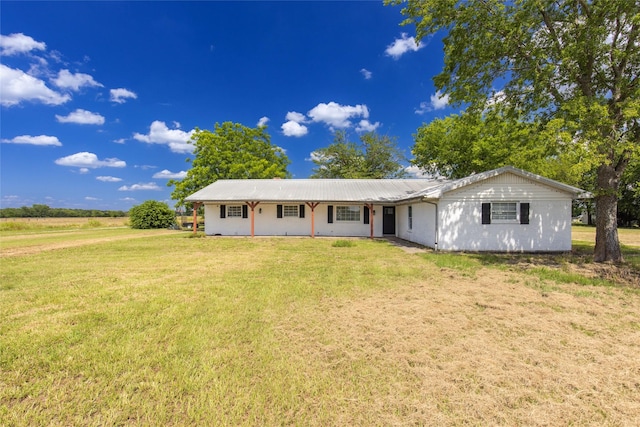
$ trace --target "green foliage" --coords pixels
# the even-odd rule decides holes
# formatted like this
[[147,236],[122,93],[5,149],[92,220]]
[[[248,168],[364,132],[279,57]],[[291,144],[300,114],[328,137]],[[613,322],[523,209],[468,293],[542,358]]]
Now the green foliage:
[[148,200],[141,204],[133,207],[129,212],[130,224],[131,228],[138,229],[148,229],[167,228],[171,226],[175,223],[175,212],[164,203],[153,200]]
[[574,185],[580,185],[586,171],[592,164],[587,161],[581,161],[585,154],[582,148],[573,146],[571,150],[564,148],[573,144],[571,134],[563,128],[557,119],[543,123],[529,122],[505,113],[500,105],[494,105],[481,112],[471,109],[421,126],[415,136],[415,144],[412,150],[414,157],[412,162],[426,172],[456,179],[480,172],[508,165],[517,167]]
[[105,210],[93,210],[79,209],[57,208],[52,208],[47,205],[39,204],[35,204],[30,207],[10,208],[0,209],[0,218],[44,218],[42,217],[53,218],[100,217],[125,217],[127,213],[123,211]]
[[316,166],[313,171],[312,178],[374,179],[397,178],[403,178],[406,174],[401,163],[405,158],[397,146],[397,142],[395,138],[379,135],[374,132],[369,132],[360,136],[361,146],[349,140],[345,131],[336,131],[333,143],[327,147],[316,150],[313,160]]
[[186,159],[193,164],[183,181],[172,180],[168,181],[168,186],[176,186],[171,197],[177,201],[178,207],[184,205],[184,199],[191,194],[203,188],[219,179],[255,179],[288,178],[287,166],[290,162],[286,155],[281,148],[271,144],[269,135],[265,126],[250,128],[237,123],[225,122],[221,124],[216,123],[213,131],[196,129],[190,142],[194,145],[194,159]]
[[640,145],[640,5],[636,0],[573,1],[541,2],[537,0],[464,2],[433,0],[387,0],[386,4],[402,4],[406,24],[415,24],[418,40],[445,31],[444,41],[445,67],[434,79],[437,88],[447,93],[454,104],[466,103],[481,112],[492,102],[499,102],[515,117],[524,117],[528,121],[544,123],[557,119],[558,127],[571,133],[571,145],[562,140],[556,141],[557,148],[574,154],[574,162],[592,162],[584,170],[596,170],[595,188],[597,228],[596,261],[622,261],[616,226],[617,196],[622,175]]

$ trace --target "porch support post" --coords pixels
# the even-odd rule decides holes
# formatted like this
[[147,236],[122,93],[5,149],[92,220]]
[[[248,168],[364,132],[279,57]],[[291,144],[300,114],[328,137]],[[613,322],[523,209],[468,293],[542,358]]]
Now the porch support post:
[[374,237],[374,205],[365,203],[365,205],[369,210],[370,233],[370,238],[373,239]]
[[255,211],[254,213],[255,207],[261,202],[247,202],[249,201],[245,202],[251,209],[250,221],[251,223],[251,237],[254,237],[254,233],[255,215]]
[[305,203],[311,210],[311,237],[314,238],[315,236],[315,231],[314,227],[315,221],[315,217],[314,213],[315,209],[319,204],[319,202],[307,202]]
[[194,236],[197,232],[197,225],[198,227],[197,218],[197,211],[202,204],[201,202],[194,202],[193,205],[193,226],[192,226]]

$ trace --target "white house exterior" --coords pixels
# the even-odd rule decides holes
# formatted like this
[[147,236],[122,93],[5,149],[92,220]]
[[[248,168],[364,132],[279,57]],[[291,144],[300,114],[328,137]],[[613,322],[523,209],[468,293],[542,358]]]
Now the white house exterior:
[[187,201],[205,205],[205,234],[228,236],[333,236],[373,237],[394,236],[442,251],[553,252],[571,250],[571,201],[585,194],[583,190],[509,166],[453,181],[416,179],[394,180],[220,180],[189,196]]

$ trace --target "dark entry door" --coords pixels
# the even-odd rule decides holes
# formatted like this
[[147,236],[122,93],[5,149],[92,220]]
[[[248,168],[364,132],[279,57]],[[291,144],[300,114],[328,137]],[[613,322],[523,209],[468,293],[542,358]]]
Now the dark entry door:
[[395,206],[383,206],[383,234],[395,234]]

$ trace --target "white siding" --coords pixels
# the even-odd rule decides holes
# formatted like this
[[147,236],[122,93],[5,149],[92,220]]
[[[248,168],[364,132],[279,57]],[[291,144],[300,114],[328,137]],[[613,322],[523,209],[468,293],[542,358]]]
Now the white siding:
[[[277,218],[277,203],[260,203],[255,209],[254,232],[256,236],[311,236],[311,208],[305,205],[305,218],[299,218],[287,217]],[[370,236],[370,224],[364,224],[364,205],[354,204],[360,206],[360,222],[349,221],[343,222],[336,220],[336,207],[342,205],[349,205],[342,203],[332,203],[333,209],[333,223],[328,223],[328,204],[320,204],[315,209],[315,236],[323,236],[366,237]],[[249,236],[251,232],[251,212],[249,208],[249,218],[220,218],[220,204],[205,204],[205,234],[210,235],[235,236]],[[378,237],[382,236],[382,206],[374,205],[374,210],[377,214],[370,213],[370,219],[374,224],[374,236]],[[285,205],[298,205],[301,203],[281,203]],[[238,203],[230,203],[225,206],[238,205]]]
[[[435,205],[426,203],[417,202],[409,205],[401,205],[396,208],[396,215],[398,227],[397,234],[400,238],[429,247],[434,248],[436,240],[436,209]],[[412,208],[412,228],[409,230],[408,217],[408,209],[410,205]]]
[[[571,247],[571,194],[556,189],[539,182],[510,173],[505,173],[446,193],[434,203],[418,202],[396,204],[396,235],[401,238],[440,250],[451,251],[503,251],[524,252],[547,251],[569,251]],[[255,236],[309,236],[311,232],[311,208],[305,205],[305,218],[277,217],[277,204],[296,205],[301,203],[286,203],[262,202],[255,208]],[[337,222],[337,207],[349,203],[321,203],[315,209],[315,236],[343,236],[370,237],[370,224],[364,224],[364,207],[362,202],[352,204],[360,206],[360,222]],[[251,234],[251,213],[249,208],[249,218],[220,218],[220,203],[210,202],[205,205],[205,231],[206,235],[247,236]],[[522,224],[518,222],[482,224],[482,203],[501,202],[530,203],[530,224]],[[374,224],[374,237],[381,237],[383,226],[383,205],[377,204],[369,215]],[[328,223],[328,204],[333,206],[334,223]],[[408,209],[411,205],[413,222],[410,230],[408,221]],[[227,206],[245,204],[229,202]]]
[[[440,229],[438,246],[440,250],[501,251],[528,252],[543,251],[571,251],[571,195],[512,174],[504,174],[470,186],[448,193],[439,201],[439,217]],[[482,224],[482,203],[500,201],[524,202],[530,204],[530,224],[510,223],[499,223],[495,221],[491,224]]]

